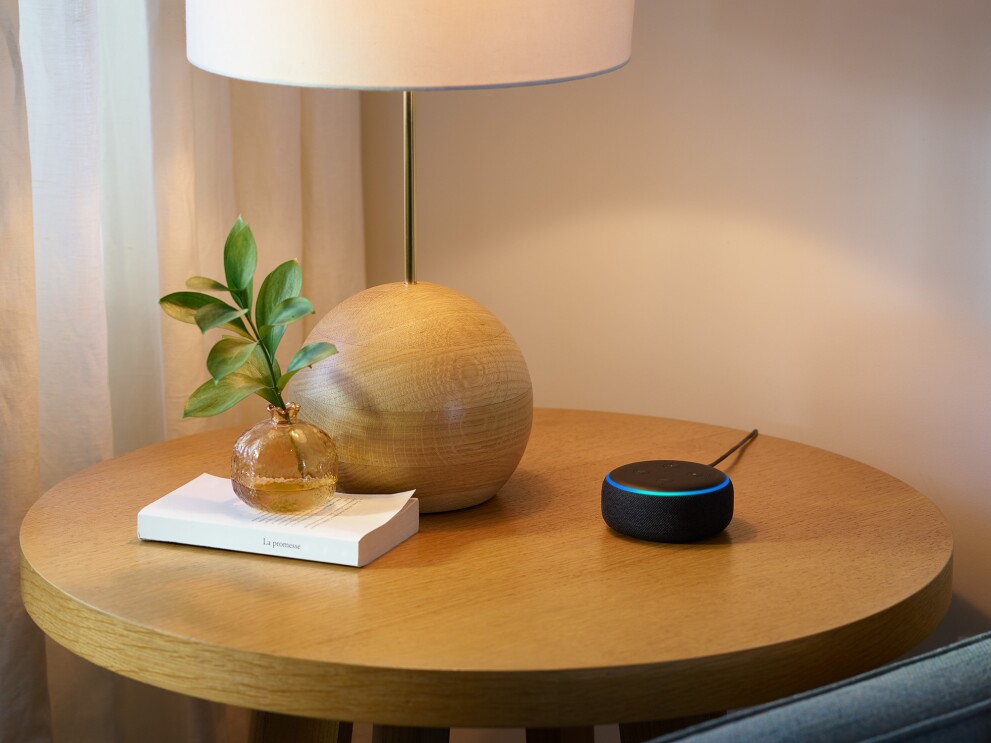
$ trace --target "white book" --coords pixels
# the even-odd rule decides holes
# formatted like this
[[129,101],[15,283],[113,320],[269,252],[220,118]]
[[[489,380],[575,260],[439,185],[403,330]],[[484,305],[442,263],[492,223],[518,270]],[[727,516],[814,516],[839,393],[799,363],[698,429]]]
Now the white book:
[[351,495],[337,492],[322,509],[303,514],[275,514],[254,509],[239,499],[234,492],[229,479],[204,474],[146,506],[138,514],[138,536],[143,540],[161,541],[355,566],[364,566],[416,533],[419,525],[418,499],[412,497],[413,491],[390,495]]

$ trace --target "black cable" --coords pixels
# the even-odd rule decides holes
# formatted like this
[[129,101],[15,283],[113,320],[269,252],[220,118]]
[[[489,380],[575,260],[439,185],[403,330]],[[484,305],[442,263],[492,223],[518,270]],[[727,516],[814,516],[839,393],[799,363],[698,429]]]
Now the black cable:
[[755,439],[758,435],[758,429],[753,429],[748,435],[708,466],[714,467],[740,448],[745,446]]

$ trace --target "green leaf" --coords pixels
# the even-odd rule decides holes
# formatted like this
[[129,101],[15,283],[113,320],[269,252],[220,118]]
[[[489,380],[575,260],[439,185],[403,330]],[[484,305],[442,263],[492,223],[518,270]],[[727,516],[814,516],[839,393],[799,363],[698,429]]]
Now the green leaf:
[[253,280],[248,282],[247,287],[241,290],[231,291],[232,298],[238,306],[246,309],[250,312],[251,309],[252,299]]
[[304,316],[315,312],[312,303],[308,299],[301,297],[290,297],[279,304],[275,309],[267,324],[269,327],[273,326],[286,325],[299,319]]
[[257,378],[262,379],[269,380],[271,375],[264,349],[260,345],[256,345],[246,362],[246,371]]
[[256,345],[243,368],[246,373],[258,379],[266,380],[264,389],[258,391],[257,393],[272,404],[282,407],[283,403],[275,392],[276,381],[281,374],[278,368],[278,362],[274,360],[275,370],[274,376],[269,367],[265,351],[260,345]]
[[230,374],[218,382],[211,379],[199,387],[188,399],[184,411],[184,417],[209,417],[225,411],[252,394],[261,390],[265,385],[258,380],[242,374]]
[[277,407],[284,407],[284,401],[280,400],[276,393],[271,387],[266,386],[261,389],[256,391],[255,393],[264,399],[269,403]]
[[247,313],[247,309],[236,309],[222,302],[215,304],[208,304],[196,310],[194,318],[201,331],[205,332],[210,329],[228,324],[235,320],[238,320]]
[[277,385],[280,390],[285,388],[289,381],[301,370],[337,353],[336,347],[332,344],[324,342],[317,342],[303,347],[295,354],[290,363],[287,373],[280,377]]
[[199,276],[194,276],[186,281],[186,288],[207,291],[229,291],[226,286],[210,278]]
[[[176,292],[161,298],[159,302],[164,312],[175,319],[192,324],[196,324],[196,313],[205,306],[217,306],[233,310],[218,298],[197,292]],[[232,331],[246,338],[253,339],[241,319],[238,318],[221,326]]]
[[256,312],[256,319],[259,325],[272,325],[271,319],[277,307],[284,301],[290,298],[298,297],[302,284],[302,276],[300,266],[296,260],[290,260],[278,266],[265,278],[259,291]]
[[[289,298],[298,297],[302,286],[302,276],[299,264],[294,259],[277,266],[264,280],[259,290],[255,312],[256,322],[259,326],[273,326],[272,320],[279,305]],[[285,331],[284,324],[260,330],[260,340],[273,358]]]
[[214,381],[218,381],[242,367],[257,345],[255,342],[229,336],[223,338],[214,345],[209,354],[206,363]]
[[[274,405],[281,407],[285,405],[275,390],[275,381],[283,374],[279,370],[279,359],[272,360],[276,370],[274,376],[268,365],[268,360],[265,355],[265,349],[257,344],[242,369],[244,372],[253,377],[266,380],[264,388],[259,390],[254,394],[264,398]],[[283,391],[280,386],[279,392]]]
[[287,370],[289,372],[294,372],[311,365],[328,357],[337,353],[337,347],[331,343],[321,342],[317,342],[302,347],[293,357]]
[[[280,373],[276,370],[274,379],[268,364],[264,349],[260,345],[256,345],[243,368],[246,373],[255,378],[265,380],[265,386],[255,392],[272,405],[283,407],[285,403],[281,399],[275,389],[275,380]],[[276,369],[278,369],[276,360]]]
[[195,324],[195,312],[206,304],[223,303],[214,297],[196,292],[177,292],[162,297],[158,302],[167,315],[183,322]]
[[251,283],[257,263],[257,249],[255,240],[250,228],[243,221],[239,215],[228,235],[224,250],[224,266],[227,283],[232,293],[246,289]]

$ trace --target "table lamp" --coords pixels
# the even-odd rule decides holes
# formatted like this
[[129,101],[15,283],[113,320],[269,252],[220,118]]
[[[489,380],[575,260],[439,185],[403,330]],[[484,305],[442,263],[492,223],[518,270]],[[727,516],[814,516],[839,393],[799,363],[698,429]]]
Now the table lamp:
[[375,286],[342,302],[317,324],[306,343],[324,340],[336,344],[339,353],[294,377],[288,392],[302,407],[301,415],[328,432],[336,442],[340,458],[340,488],[347,492],[393,492],[415,488],[423,513],[469,507],[491,498],[516,469],[526,447],[532,420],[532,388],[523,355],[507,329],[484,307],[457,291],[417,280],[415,260],[414,91],[519,86],[565,81],[607,72],[622,66],[630,57],[635,0],[278,0],[186,0],[188,60],[204,70],[240,79],[293,86],[404,91],[405,282]]

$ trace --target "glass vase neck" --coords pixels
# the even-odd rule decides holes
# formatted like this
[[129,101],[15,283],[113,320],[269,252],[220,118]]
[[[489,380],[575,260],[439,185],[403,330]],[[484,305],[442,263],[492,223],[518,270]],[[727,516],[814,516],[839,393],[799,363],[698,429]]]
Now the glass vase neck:
[[277,424],[287,425],[296,423],[298,414],[301,406],[293,402],[288,402],[285,408],[270,404],[267,408],[273,422]]

